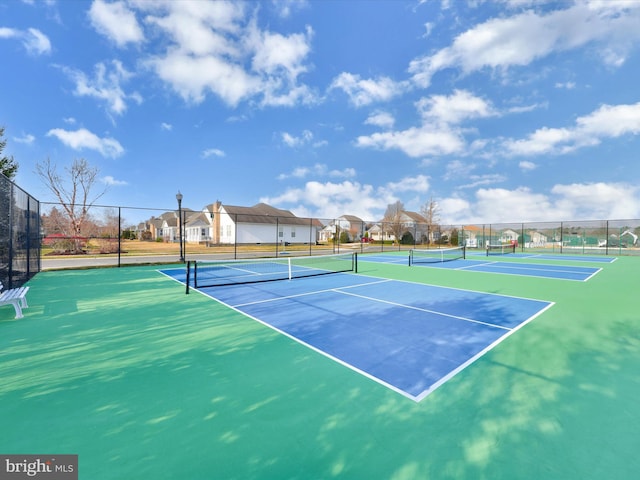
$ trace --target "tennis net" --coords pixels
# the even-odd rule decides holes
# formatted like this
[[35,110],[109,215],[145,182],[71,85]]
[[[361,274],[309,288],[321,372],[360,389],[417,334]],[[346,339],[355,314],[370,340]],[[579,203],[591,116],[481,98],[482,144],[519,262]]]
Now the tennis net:
[[424,263],[436,263],[450,261],[459,259],[463,259],[466,257],[465,246],[458,246],[460,247],[455,247],[443,249],[412,249],[409,253],[409,265]]
[[349,252],[342,254],[298,257],[285,257],[211,261],[190,261],[187,265],[187,279],[192,278],[194,287],[198,288],[293,279],[298,278],[345,272],[357,272],[357,254]]
[[514,244],[505,244],[495,245],[487,244],[486,248],[486,252],[487,256],[494,255],[502,255],[506,254],[515,253],[515,249],[516,245]]

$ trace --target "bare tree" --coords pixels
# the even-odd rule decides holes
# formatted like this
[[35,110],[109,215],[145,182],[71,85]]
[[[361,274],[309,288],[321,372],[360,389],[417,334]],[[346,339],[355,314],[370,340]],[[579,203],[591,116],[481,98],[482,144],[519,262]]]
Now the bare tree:
[[404,213],[404,206],[401,201],[397,201],[394,203],[388,205],[383,218],[383,231],[390,231],[394,236],[396,240],[399,244],[405,227],[402,221]]
[[440,209],[438,203],[431,197],[429,201],[422,206],[421,210],[421,214],[426,220],[428,230],[428,234],[433,240],[433,233],[438,226],[440,222]]
[[[67,174],[64,178],[58,173],[56,165],[48,158],[44,162],[36,164],[36,172],[41,178],[49,190],[54,194],[68,218],[71,234],[78,239],[82,234],[83,226],[89,218],[89,211],[96,201],[106,193],[107,187],[94,194],[91,192],[95,189],[99,171],[98,167],[93,167],[84,159],[75,159],[70,167],[64,167]],[[82,248],[77,241],[76,251]]]

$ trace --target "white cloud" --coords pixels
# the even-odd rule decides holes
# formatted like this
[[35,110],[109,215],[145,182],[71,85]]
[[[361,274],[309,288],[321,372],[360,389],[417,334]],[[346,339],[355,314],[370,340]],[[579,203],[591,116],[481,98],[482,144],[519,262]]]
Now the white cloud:
[[343,72],[334,79],[330,85],[329,90],[340,89],[344,91],[348,96],[352,104],[357,107],[365,106],[377,102],[385,102],[405,92],[408,86],[407,82],[396,82],[388,77],[379,77],[375,79],[362,79],[359,75]]
[[292,10],[296,10],[301,9],[307,6],[308,4],[307,0],[272,0],[273,7],[275,8],[279,16],[283,18],[288,18],[292,15]]
[[166,35],[166,50],[148,59],[146,64],[165,82],[187,102],[202,103],[208,93],[214,94],[228,106],[235,107],[242,101],[255,100],[261,106],[289,106],[315,103],[318,97],[308,86],[300,82],[299,77],[311,67],[307,63],[313,31],[309,26],[304,32],[284,35],[259,28],[254,17],[247,13],[246,4],[237,2],[215,1],[184,2],[153,2],[136,4],[140,9],[147,9],[146,22]]
[[491,103],[465,90],[455,90],[453,94],[448,96],[444,95],[436,95],[421,98],[416,104],[417,109],[423,118],[425,123],[434,121],[446,124],[459,124],[466,120],[480,118],[485,118],[498,115]]
[[603,46],[601,56],[606,64],[618,66],[623,63],[629,51],[640,38],[640,31],[637,27],[640,17],[640,2],[578,2],[569,8],[544,14],[529,10],[517,15],[491,19],[458,35],[451,45],[432,54],[415,59],[410,63],[409,70],[415,83],[424,88],[430,86],[432,76],[437,72],[449,68],[457,68],[466,74],[486,68],[501,69],[528,65],[536,60],[557,52],[567,51],[593,44]]
[[457,126],[467,120],[490,117],[499,115],[491,103],[465,90],[455,90],[452,95],[436,95],[422,98],[415,103],[416,108],[421,117],[422,125],[418,127],[411,127],[405,130],[380,132],[367,136],[361,136],[356,139],[356,145],[363,148],[374,148],[382,150],[397,149],[412,157],[450,155],[457,153],[462,154],[464,151],[483,147],[485,143],[475,143],[472,148],[467,146],[462,129]]
[[507,139],[503,144],[506,154],[517,155],[562,154],[572,152],[580,148],[597,145],[606,139],[619,137],[625,135],[640,135],[640,103],[628,105],[604,105],[588,115],[577,118],[574,127],[556,128],[542,127],[523,139]]
[[123,47],[130,43],[136,44],[144,41],[144,33],[137,20],[134,12],[128,8],[124,2],[118,1],[111,3],[104,2],[103,0],[94,0],[89,10],[88,14],[92,25],[97,31],[111,40],[119,47]]
[[377,126],[381,128],[388,129],[393,127],[395,120],[393,116],[387,112],[380,111],[372,113],[365,121],[365,124]]
[[35,140],[35,136],[34,136],[30,134],[23,134],[23,136],[21,137],[13,137],[13,140],[17,142],[18,143],[28,144],[32,144]]
[[282,142],[287,146],[293,148],[298,148],[312,143],[314,136],[312,132],[308,130],[304,130],[299,137],[294,136],[287,132],[281,132],[281,138]]
[[567,82],[558,82],[555,84],[555,88],[571,90],[575,88],[577,83],[569,81]]
[[75,150],[80,150],[87,149],[97,151],[105,157],[116,158],[124,153],[124,149],[118,141],[112,138],[101,138],[88,130],[83,128],[75,131],[69,131],[57,128],[48,131],[47,136],[52,136],[58,138],[62,143]]
[[529,171],[533,170],[537,168],[537,166],[535,163],[528,161],[520,161],[519,164],[520,169],[524,171]]
[[29,28],[26,30],[21,30],[3,27],[0,27],[0,39],[9,39],[14,38],[20,40],[29,54],[36,55],[43,55],[51,53],[52,49],[50,39],[39,30],[34,28]]
[[398,149],[413,158],[424,156],[433,155],[437,156],[458,153],[463,151],[465,143],[460,132],[447,128],[439,129],[431,125],[426,125],[418,128],[414,127],[401,131],[380,132],[367,136],[361,136],[356,139],[356,146],[363,148],[372,148],[382,150]]
[[119,180],[117,180],[112,176],[106,176],[101,179],[103,183],[109,186],[121,186],[128,185],[128,182]]
[[356,176],[356,171],[352,168],[347,168],[340,170],[330,170],[326,164],[317,163],[312,166],[297,167],[292,170],[291,173],[284,173],[277,176],[278,180],[284,180],[290,178],[305,178],[309,176],[327,176],[335,178],[351,178]]
[[210,148],[212,149],[208,149],[204,150],[202,154],[203,158],[207,158],[212,156],[219,157],[223,157],[226,155],[225,152],[219,149],[215,148]]
[[599,182],[595,183],[561,185],[555,185],[550,192],[558,197],[556,204],[560,211],[568,211],[570,216],[563,218],[573,218],[582,219],[589,217],[596,219],[624,219],[640,217],[640,199],[638,187],[623,183],[610,183]]
[[513,189],[493,188],[481,188],[476,191],[473,200],[457,196],[438,200],[443,223],[458,224],[500,223],[511,222],[541,222],[558,221],[563,219],[582,220],[617,219],[640,218],[640,187],[622,183],[612,183],[596,182],[553,186],[548,193],[538,192],[526,187]]
[[162,130],[169,131],[171,131],[173,128],[172,124],[167,123],[165,122],[161,122],[160,126]]
[[68,68],[63,68],[63,70],[75,84],[74,94],[81,97],[88,97],[100,100],[106,103],[108,112],[115,114],[121,115],[127,110],[127,100],[132,100],[139,104],[143,101],[141,97],[136,91],[127,95],[122,88],[122,84],[126,83],[133,75],[125,69],[121,62],[117,60],[113,60],[110,64],[100,63],[96,64],[94,68],[94,77],[90,78],[82,72]]
[[[335,218],[346,214],[355,215],[363,219],[376,219],[382,215],[388,204],[395,202],[397,198],[390,193],[375,189],[370,185],[364,185],[357,182],[345,181],[341,183],[309,181],[303,188],[291,188],[281,195],[273,197],[264,197],[259,200],[272,205],[294,205],[290,210],[298,216],[311,216],[321,218]],[[327,202],[328,197],[331,201]]]
[[491,222],[506,222],[539,221],[551,219],[566,218],[562,215],[557,216],[560,212],[555,208],[547,195],[536,193],[525,187],[521,187],[514,190],[499,188],[488,189],[480,188],[475,195],[474,209],[477,218],[490,219]]
[[38,30],[33,28],[29,28],[27,34],[23,36],[23,42],[27,51],[33,54],[39,55],[48,54],[51,52],[51,45],[50,41],[47,36]]
[[197,104],[202,103],[206,97],[206,93],[210,92],[216,95],[228,105],[234,107],[240,102],[259,93],[261,89],[261,82],[259,78],[248,73],[240,66],[214,56],[191,56],[177,49],[168,52],[165,56],[152,58],[149,63],[161,79],[170,85],[185,101]]
[[[365,220],[375,220],[381,218],[388,205],[399,200],[400,196],[413,193],[425,194],[430,188],[428,177],[423,175],[419,175],[415,177],[406,177],[396,182],[390,182],[377,188],[371,185],[346,180],[340,183],[329,182],[309,181],[301,188],[289,188],[282,195],[271,197],[264,197],[259,201],[289,209],[299,216],[312,216],[320,218],[333,218],[346,214],[355,215]],[[302,177],[313,171],[326,171],[326,165],[318,164],[307,170],[296,170]],[[350,169],[346,169],[343,173],[351,174]],[[328,172],[330,176],[334,172]]]
[[430,186],[428,177],[424,175],[418,175],[414,177],[407,177],[402,179],[398,182],[390,182],[386,184],[385,189],[393,193],[402,192],[413,192],[426,193],[429,189]]
[[289,36],[285,36],[281,34],[264,31],[263,32],[256,28],[252,29],[251,48],[255,53],[252,58],[252,70],[259,72],[263,72],[267,74],[274,74],[281,71],[291,78],[294,78],[308,70],[307,66],[303,63],[310,51],[310,47],[309,40],[312,35],[312,30],[308,29],[306,35],[302,34],[293,34]]

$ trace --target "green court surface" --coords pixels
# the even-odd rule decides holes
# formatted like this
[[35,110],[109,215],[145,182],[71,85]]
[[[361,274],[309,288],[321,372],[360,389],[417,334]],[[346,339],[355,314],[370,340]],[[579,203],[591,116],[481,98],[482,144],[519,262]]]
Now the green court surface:
[[419,402],[407,398],[265,326],[198,293],[185,294],[182,285],[157,272],[159,266],[42,272],[30,281],[29,306],[23,319],[15,321],[13,307],[0,308],[0,454],[78,454],[80,479],[459,479],[636,479],[640,468],[640,316],[636,294],[640,294],[640,258],[620,257],[586,282],[579,282],[362,262],[360,274],[551,301],[556,304]]

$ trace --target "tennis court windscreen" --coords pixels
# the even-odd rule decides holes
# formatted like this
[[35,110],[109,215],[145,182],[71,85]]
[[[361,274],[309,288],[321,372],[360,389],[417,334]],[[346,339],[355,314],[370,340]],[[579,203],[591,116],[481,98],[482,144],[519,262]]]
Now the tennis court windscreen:
[[436,263],[461,259],[465,258],[465,246],[460,246],[458,247],[440,249],[412,249],[409,253],[409,265],[424,263]]
[[344,254],[297,257],[286,257],[212,261],[193,261],[186,267],[193,270],[187,273],[193,280],[193,287],[198,288],[282,280],[345,272],[357,272],[357,253],[346,253]]

